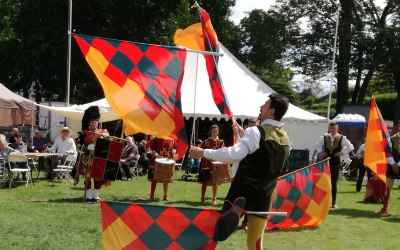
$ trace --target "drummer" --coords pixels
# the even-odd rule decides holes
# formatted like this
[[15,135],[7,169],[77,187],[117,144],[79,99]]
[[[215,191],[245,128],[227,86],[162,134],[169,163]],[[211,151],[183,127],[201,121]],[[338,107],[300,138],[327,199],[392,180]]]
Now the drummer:
[[[159,138],[155,137],[146,143],[146,149],[152,153],[148,153],[150,162],[150,166],[148,178],[151,180],[151,187],[150,200],[154,200],[154,194],[156,189],[157,183],[155,180],[153,175],[154,171],[155,159],[158,158],[168,158],[172,159],[175,156],[178,146],[176,141]],[[163,185],[164,196],[163,197],[163,201],[169,201],[168,192],[168,182],[164,182]]]
[[[203,160],[201,164],[201,173],[200,173],[198,181],[202,183],[201,190],[201,203],[204,204],[205,200],[205,195],[208,183],[211,182],[212,178],[212,171],[211,173],[212,162],[211,160],[203,159]],[[205,140],[201,143],[200,148],[207,149],[218,149],[225,146],[223,140],[218,137],[219,131],[219,127],[215,124],[210,127],[210,131],[211,137]],[[218,184],[216,183],[212,183],[212,188],[213,194],[212,201],[213,205],[217,205],[216,199]]]

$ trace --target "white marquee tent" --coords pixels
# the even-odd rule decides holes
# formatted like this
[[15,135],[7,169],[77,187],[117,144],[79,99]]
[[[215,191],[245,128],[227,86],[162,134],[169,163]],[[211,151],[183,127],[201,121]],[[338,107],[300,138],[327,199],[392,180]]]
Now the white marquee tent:
[[[219,60],[219,69],[232,111],[236,118],[246,119],[252,117],[257,117],[261,106],[268,98],[269,93],[276,92],[268,86],[246,67],[223,46],[221,44],[221,53],[225,54]],[[196,53],[188,52],[185,68],[185,73],[182,85],[182,110],[185,117],[208,118],[226,118],[226,116],[220,114],[212,98],[211,90],[209,86],[208,76],[205,65],[204,57]],[[312,151],[315,142],[322,133],[326,131],[328,119],[309,112],[290,104],[289,110],[283,119],[284,127],[289,134],[294,149],[304,149],[308,148]],[[84,110],[91,105],[99,105],[101,113],[101,121],[105,122],[119,119],[118,115],[113,112],[105,98],[94,102],[82,105],[74,105],[70,107],[57,107],[41,106],[66,117],[70,119],[69,126],[76,131],[80,129],[80,123]]]

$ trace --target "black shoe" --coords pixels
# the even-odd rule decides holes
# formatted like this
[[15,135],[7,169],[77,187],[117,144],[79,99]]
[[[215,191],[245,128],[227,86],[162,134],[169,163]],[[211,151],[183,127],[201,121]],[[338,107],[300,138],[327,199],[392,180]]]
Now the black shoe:
[[237,197],[239,198],[236,198],[231,207],[228,211],[224,213],[218,221],[217,225],[218,235],[218,241],[223,241],[225,240],[237,229],[242,212],[246,202],[246,199],[242,197]]

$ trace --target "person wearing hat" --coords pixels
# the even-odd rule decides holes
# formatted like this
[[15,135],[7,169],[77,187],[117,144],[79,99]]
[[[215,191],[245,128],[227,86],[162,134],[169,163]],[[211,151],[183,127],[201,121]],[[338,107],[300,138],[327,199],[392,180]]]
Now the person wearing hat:
[[[75,158],[77,156],[77,152],[76,145],[74,139],[70,137],[71,132],[69,128],[68,127],[64,127],[60,130],[59,135],[60,135],[54,142],[51,148],[47,150],[52,153],[58,153],[59,155],[57,160],[57,157],[52,158],[52,164],[50,164],[54,167],[56,166],[57,162],[60,163],[64,161],[68,154],[74,154]],[[50,179],[52,176],[52,170],[48,171],[46,171],[46,178]]]
[[73,154],[77,157],[77,151],[74,139],[70,137],[71,132],[69,128],[67,127],[63,127],[60,131],[60,137],[57,138],[52,146],[49,150],[51,152],[56,152],[61,155],[65,156],[69,154]]
[[[80,135],[80,144],[84,145],[85,150],[84,154],[90,157],[90,151],[94,152],[96,139],[100,137],[105,137],[109,136],[107,129],[99,129],[98,127],[100,116],[99,106],[91,106],[85,110],[84,115],[82,119],[82,132]],[[86,201],[92,201],[90,200],[100,201],[100,197],[99,197],[101,186],[106,183],[101,179],[93,178],[87,176],[85,179],[85,193]],[[87,161],[87,163],[81,163],[83,168],[89,167],[88,165],[92,161]],[[77,184],[77,179],[80,173],[76,173],[74,184]],[[92,178],[94,188],[92,193]]]

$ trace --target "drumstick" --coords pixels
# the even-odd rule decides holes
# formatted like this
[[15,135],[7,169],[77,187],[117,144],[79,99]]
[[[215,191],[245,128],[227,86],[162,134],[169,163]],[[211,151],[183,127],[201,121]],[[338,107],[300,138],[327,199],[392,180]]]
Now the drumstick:
[[245,211],[243,212],[249,215],[269,215],[284,216],[286,217],[287,216],[287,212],[267,212],[251,211]]

